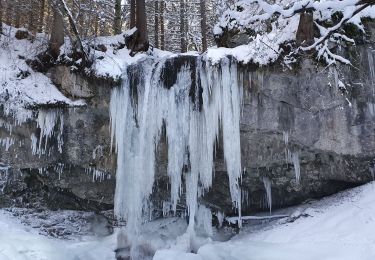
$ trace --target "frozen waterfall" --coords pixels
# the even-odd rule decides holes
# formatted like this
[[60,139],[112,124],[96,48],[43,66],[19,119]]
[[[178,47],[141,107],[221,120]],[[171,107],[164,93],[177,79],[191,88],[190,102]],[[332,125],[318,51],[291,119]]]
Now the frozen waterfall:
[[236,64],[232,63],[227,59],[222,60],[218,66],[213,66],[196,56],[196,67],[187,62],[178,70],[175,82],[169,89],[163,82],[163,69],[167,60],[159,61],[148,67],[143,69],[142,78],[135,87],[126,72],[122,87],[112,90],[110,107],[111,119],[111,138],[118,156],[117,163],[117,175],[115,201],[115,213],[118,217],[127,221],[127,232],[137,235],[144,216],[143,212],[147,212],[148,201],[153,189],[155,174],[155,154],[157,146],[161,137],[163,126],[165,126],[168,149],[168,165],[167,170],[171,185],[171,200],[172,210],[175,211],[182,192],[186,191],[186,203],[188,208],[189,222],[188,232],[194,232],[195,218],[198,213],[198,198],[211,187],[213,178],[215,145],[222,133],[223,138],[224,156],[229,179],[230,191],[234,207],[241,213],[241,191],[239,185],[241,174],[240,128],[240,112],[242,96],[242,89],[238,81]]

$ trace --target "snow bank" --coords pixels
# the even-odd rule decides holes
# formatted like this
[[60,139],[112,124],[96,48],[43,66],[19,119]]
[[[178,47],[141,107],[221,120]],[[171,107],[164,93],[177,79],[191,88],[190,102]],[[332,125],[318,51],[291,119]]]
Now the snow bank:
[[276,260],[313,260],[317,259],[344,260],[366,260],[375,259],[375,238],[374,234],[375,226],[375,182],[341,193],[304,206],[303,213],[299,218],[291,220],[281,220],[272,226],[255,231],[250,228],[245,229],[237,236],[226,242],[212,242],[201,247],[196,255],[166,250],[158,251],[153,259],[186,259],[193,260],[197,259],[208,260],[249,260],[253,259]]

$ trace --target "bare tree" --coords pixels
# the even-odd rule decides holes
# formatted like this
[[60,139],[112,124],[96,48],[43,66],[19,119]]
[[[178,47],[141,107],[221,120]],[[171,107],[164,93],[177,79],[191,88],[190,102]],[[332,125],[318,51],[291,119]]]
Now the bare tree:
[[202,48],[203,52],[207,50],[208,46],[207,45],[207,22],[206,9],[205,0],[200,0],[200,6],[201,26],[202,44]]
[[136,25],[136,0],[130,0],[130,28],[134,28]]
[[164,14],[165,4],[163,0],[161,0],[160,3],[159,9],[160,25],[160,47],[163,51],[165,48],[165,31],[164,18]]
[[35,3],[33,0],[29,0],[28,3],[28,8],[27,6],[28,14],[28,30],[32,33],[34,34],[36,31],[35,17],[34,13]]
[[38,31],[39,33],[43,32],[44,21],[45,11],[45,0],[40,0],[40,5],[39,16],[38,27]]
[[2,29],[3,15],[3,5],[2,0],[0,0],[0,36],[2,33]]
[[159,2],[156,0],[154,4],[154,24],[155,42],[155,47],[158,48],[159,48]]
[[121,0],[115,0],[115,9],[114,26],[114,33],[116,34],[120,34],[122,31],[122,19],[121,4]]
[[180,44],[181,52],[186,52],[187,50],[187,46],[186,27],[186,23],[185,18],[186,20],[185,14],[186,16],[185,9],[185,0],[180,0]]
[[62,44],[63,46],[64,40],[64,26],[63,17],[61,13],[55,5],[53,8],[53,24],[51,30],[51,34],[49,46],[50,52],[53,57],[56,58],[58,57],[60,53],[60,48]]
[[136,3],[136,26],[138,30],[138,34],[135,46],[133,50],[137,52],[142,51],[147,51],[149,47],[148,37],[147,26],[147,20],[146,11],[145,0],[137,0]]
[[6,24],[10,26],[13,24],[13,11],[14,7],[12,2],[11,4],[8,0],[7,3],[5,10],[6,8]]

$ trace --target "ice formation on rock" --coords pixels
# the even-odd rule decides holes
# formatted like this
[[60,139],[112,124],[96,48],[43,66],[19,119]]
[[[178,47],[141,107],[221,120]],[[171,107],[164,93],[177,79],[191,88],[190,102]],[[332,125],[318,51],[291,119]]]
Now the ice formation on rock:
[[14,144],[14,139],[9,137],[5,137],[7,138],[0,139],[0,146],[3,146],[4,147],[6,152],[8,152],[10,147]]
[[9,171],[10,167],[8,166],[4,166],[0,165],[0,194],[2,194],[4,193],[4,189],[8,180]]
[[57,140],[57,147],[60,154],[62,151],[63,140],[62,136],[63,130],[63,115],[61,111],[57,110],[38,110],[37,125],[40,130],[39,140],[34,133],[31,136],[31,148],[34,155],[40,155],[38,156],[44,155],[49,153],[48,148],[48,142],[54,135]]
[[262,179],[266,193],[267,203],[270,211],[270,215],[272,212],[272,193],[271,180],[267,177],[263,177]]
[[111,179],[111,175],[105,172],[94,167],[88,167],[90,168],[86,168],[85,171],[86,174],[92,175],[92,182],[96,182],[97,181],[102,182],[102,181]]
[[[229,179],[231,197],[234,205],[240,213],[241,207],[241,191],[239,185],[241,172],[240,133],[240,112],[242,96],[242,88],[238,81],[236,64],[232,63],[227,59],[223,59],[218,66],[213,66],[197,57],[197,63],[195,71],[187,63],[179,70],[175,84],[168,89],[163,83],[161,75],[165,61],[159,61],[152,66],[144,69],[144,85],[130,86],[130,80],[125,76],[123,86],[112,91],[110,108],[111,118],[111,138],[115,143],[115,147],[118,155],[117,164],[117,175],[115,201],[115,213],[118,217],[126,220],[128,232],[137,233],[142,220],[142,216],[153,188],[155,172],[155,151],[160,139],[163,125],[165,125],[166,135],[168,146],[168,175],[170,179],[172,208],[174,212],[182,190],[183,178],[185,182],[186,202],[188,208],[189,222],[188,232],[194,232],[194,225],[198,207],[198,198],[211,187],[214,169],[213,165],[215,145],[219,138],[219,130],[221,130],[223,138],[224,156]],[[192,85],[194,87],[193,92],[191,96]]]
[[369,69],[370,75],[369,74],[370,82],[371,84],[375,84],[375,74],[374,59],[373,55],[375,54],[373,54],[375,51],[371,48],[369,48],[367,52],[368,56]]
[[202,205],[199,205],[198,208],[196,217],[197,221],[196,222],[197,230],[198,230],[205,235],[211,236],[213,235],[212,222],[212,214],[210,209]]
[[297,152],[293,152],[291,156],[293,158],[291,158],[294,168],[295,172],[295,176],[296,182],[299,186],[300,182],[300,168],[299,153]]

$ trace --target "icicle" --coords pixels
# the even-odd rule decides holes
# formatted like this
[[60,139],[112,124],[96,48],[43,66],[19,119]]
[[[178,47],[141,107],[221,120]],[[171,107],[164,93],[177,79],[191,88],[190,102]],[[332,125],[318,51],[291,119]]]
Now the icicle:
[[32,154],[35,155],[38,153],[38,139],[33,132],[31,135],[31,146]]
[[101,145],[99,145],[95,147],[92,154],[92,159],[95,159],[93,160],[101,158],[103,155],[103,146]]
[[15,143],[13,142],[15,142],[13,138],[7,137],[3,139],[0,139],[0,145],[4,147],[5,147],[5,151],[8,152],[10,147]]
[[[241,95],[236,81],[237,75],[237,69],[235,64],[230,64],[228,60],[224,60],[221,65],[222,67],[222,86],[223,98],[222,113],[221,117],[223,133],[224,155],[228,173],[231,197],[239,213],[239,219],[241,219],[241,194],[239,184],[239,179],[241,176],[241,162],[240,139],[240,113]],[[239,225],[241,225],[241,221],[239,221]]]
[[295,178],[298,185],[300,184],[300,168],[299,153],[297,152],[293,152],[292,155],[292,162],[294,167],[295,173]]
[[[115,201],[115,213],[119,218],[127,220],[127,230],[132,234],[137,234],[142,220],[142,212],[146,207],[154,183],[155,165],[155,149],[159,142],[163,122],[165,123],[168,148],[168,174],[171,185],[171,198],[172,210],[175,211],[180,195],[183,174],[186,181],[186,203],[188,208],[189,222],[188,232],[194,233],[195,219],[198,210],[197,201],[200,196],[211,187],[213,175],[213,158],[215,143],[219,135],[219,127],[223,132],[224,156],[229,178],[230,190],[234,206],[241,212],[241,191],[239,185],[241,174],[240,132],[239,128],[240,123],[240,109],[242,98],[242,88],[238,87],[237,66],[224,59],[219,67],[213,67],[198,60],[196,71],[197,78],[195,103],[191,102],[190,91],[192,80],[190,67],[186,65],[181,68],[177,75],[176,83],[168,89],[164,87],[160,81],[160,72],[164,65],[163,61],[156,63],[154,67],[145,68],[144,86],[132,86],[132,90],[136,90],[137,103],[132,101],[128,79],[124,76],[123,87],[112,90],[110,107],[111,119],[111,146],[115,143],[115,149],[118,155],[117,162],[117,175]],[[198,95],[202,93],[202,105]]]
[[375,83],[375,71],[373,54],[374,50],[370,48],[369,48],[367,52],[368,56],[369,67],[369,71],[370,83],[373,84]]
[[[51,110],[39,110],[37,120],[37,125],[40,130],[40,135],[36,145],[35,141],[35,137],[36,139],[34,132],[31,136],[31,147],[33,154],[38,154],[40,156],[45,154],[49,155],[51,151],[48,147],[48,140],[52,138],[55,134],[57,139],[57,147],[59,152],[62,153],[63,137],[63,115],[61,111]],[[60,121],[58,128],[57,135],[54,131],[58,121]]]
[[64,168],[64,164],[60,163],[58,163],[54,166],[54,170],[58,173],[58,179],[61,180],[61,176],[63,172]]
[[272,195],[271,180],[267,177],[263,177],[262,180],[265,188],[266,194],[267,202],[270,212],[271,215],[272,213]]
[[222,227],[225,216],[224,213],[223,213],[219,211],[216,215],[218,220],[219,228]]
[[373,103],[368,102],[367,104],[368,108],[368,113],[369,111],[370,116],[375,116],[375,104]]
[[289,140],[289,133],[287,131],[283,131],[283,140],[285,145],[288,146]]
[[10,167],[8,166],[1,166],[0,164],[0,194],[3,194],[4,192],[4,190],[8,181],[9,175],[9,171]]
[[210,209],[202,205],[199,205],[197,213],[197,229],[205,235],[208,235],[210,238],[213,234],[212,223],[212,214]]

